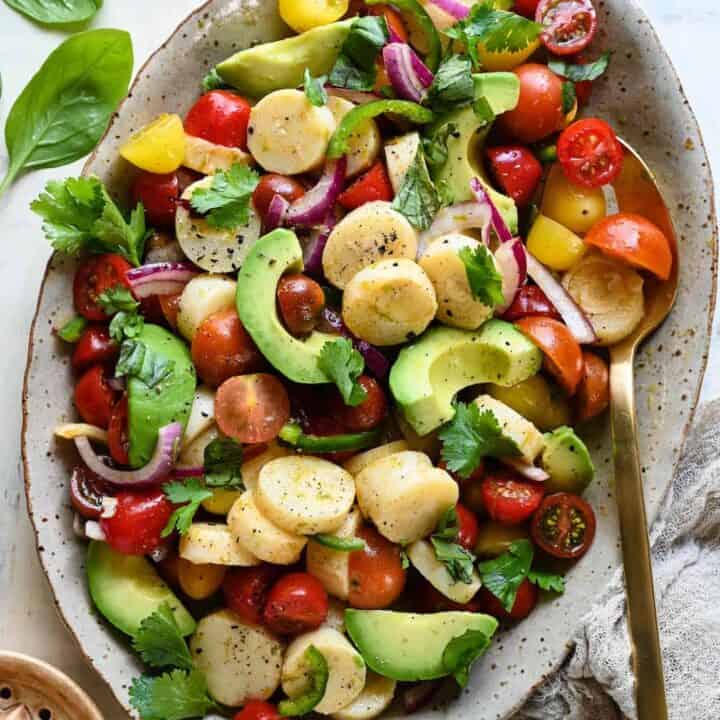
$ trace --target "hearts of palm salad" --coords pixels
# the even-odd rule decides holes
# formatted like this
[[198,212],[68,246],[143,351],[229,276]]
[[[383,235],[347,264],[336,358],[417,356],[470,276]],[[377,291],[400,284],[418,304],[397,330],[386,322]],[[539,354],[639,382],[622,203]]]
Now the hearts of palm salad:
[[607,122],[578,116],[611,57],[591,50],[599,19],[591,0],[522,0],[468,5],[462,0],[398,0],[394,3],[279,0],[279,13],[296,35],[240,51],[214,68],[202,81],[202,94],[184,118],[165,113],[122,143],[119,152],[129,168],[131,202],[122,207],[96,177],[51,181],[32,206],[57,252],[80,256],[73,286],[74,315],[56,333],[73,346],[74,400],[81,421],[56,428],[57,436],[75,441],[80,459],[69,483],[77,533],[89,541],[87,571],[90,594],[100,614],[127,636],[148,669],[130,688],[131,705],[144,720],[181,720],[218,712],[240,720],[265,720],[314,712],[345,720],[369,720],[396,701],[409,713],[431,699],[442,678],[464,688],[472,665],[489,646],[499,624],[518,623],[566,584],[563,575],[591,546],[597,525],[592,507],[581,497],[595,475],[589,451],[574,428],[602,414],[608,405],[608,368],[603,349],[627,337],[643,318],[645,278],[668,279],[674,259],[664,232],[637,214],[608,212],[606,188],[623,172],[623,149]]

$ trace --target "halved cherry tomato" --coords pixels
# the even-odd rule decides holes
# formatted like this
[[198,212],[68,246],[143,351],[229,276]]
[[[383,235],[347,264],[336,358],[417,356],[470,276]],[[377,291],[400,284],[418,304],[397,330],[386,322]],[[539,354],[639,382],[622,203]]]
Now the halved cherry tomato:
[[213,143],[230,147],[247,148],[247,129],[251,108],[249,102],[244,98],[232,92],[225,90],[213,90],[201,96],[189,111],[184,122],[184,128],[187,134],[204,139]]
[[599,187],[613,182],[621,172],[623,161],[623,150],[612,128],[605,122],[596,118],[577,120],[562,131],[557,143],[558,159],[565,174],[571,182],[591,188]]
[[535,316],[522,318],[514,324],[539,347],[544,354],[544,367],[570,396],[574,394],[582,377],[583,363],[582,352],[580,346],[567,327],[561,322],[552,318]]
[[479,528],[476,516],[469,509],[458,503],[455,508],[458,520],[458,526],[457,543],[468,550],[473,551],[475,545],[478,537]]
[[364,549],[350,553],[349,562],[349,580],[350,586],[348,602],[351,607],[366,609],[380,609],[388,607],[399,597],[405,586],[406,574],[402,566],[400,548],[382,536],[372,527],[364,526],[357,532],[357,536],[363,539],[366,545]]
[[477,596],[477,601],[482,611],[499,619],[521,620],[527,617],[532,611],[537,604],[538,594],[538,588],[526,579],[519,586],[514,604],[510,612],[505,609],[500,600],[485,588],[481,588]]
[[257,625],[262,622],[262,617],[270,588],[276,580],[280,571],[277,566],[263,564],[255,567],[241,568],[232,568],[223,581],[223,591],[226,605],[243,620],[248,623]]
[[104,496],[111,494],[107,484],[85,466],[76,466],[73,471],[70,482],[70,497],[72,506],[83,518],[96,520],[100,517],[103,508],[102,503]]
[[609,406],[609,372],[606,362],[596,354],[585,351],[583,355],[583,375],[575,396],[575,415],[579,422],[588,420],[601,414]]
[[532,538],[536,545],[551,556],[564,559],[578,559],[586,553],[593,541],[596,529],[596,519],[592,507],[584,500],[577,495],[566,493],[555,493],[546,497],[532,519],[531,532]]
[[605,218],[594,225],[584,239],[587,244],[599,248],[603,253],[641,269],[649,271],[664,281],[668,279],[672,269],[673,257],[670,242],[661,229],[642,216],[634,213],[619,213]]
[[262,176],[253,192],[252,199],[254,207],[263,219],[267,213],[270,203],[275,195],[279,195],[291,203],[300,198],[305,194],[305,188],[295,179],[282,175],[274,173],[269,173]]
[[282,717],[274,705],[265,701],[257,700],[248,700],[245,704],[242,710],[233,715],[232,720],[281,720]]
[[321,286],[314,280],[301,273],[294,273],[282,277],[278,283],[277,290],[277,296],[278,306],[283,322],[290,333],[296,336],[306,335],[314,330],[322,314],[325,304],[325,296]]
[[115,400],[115,392],[108,386],[103,365],[94,365],[81,376],[76,385],[74,395],[74,401],[77,409],[84,422],[106,429],[109,424],[112,410]]
[[398,42],[407,43],[409,36],[401,15],[397,11],[386,5],[377,5],[369,7],[369,14],[378,16],[383,15],[391,33],[391,42]]
[[541,36],[544,43],[551,52],[557,55],[568,55],[580,52],[589,45],[596,33],[598,22],[596,10],[591,0],[541,0],[536,10],[535,21],[543,25],[544,30]]
[[173,511],[173,506],[160,488],[145,491],[131,492],[120,492],[114,497],[117,501],[115,514],[110,518],[101,517],[100,524],[109,545],[118,552],[130,555],[145,555],[158,548],[163,541],[161,534]]
[[486,475],[481,484],[484,507],[491,519],[504,524],[513,525],[522,523],[536,511],[540,504],[544,495],[544,490],[541,484],[527,481],[512,471],[500,468]]
[[313,576],[304,572],[296,572],[281,577],[272,587],[268,595],[263,614],[264,624],[273,632],[284,635],[304,633],[316,629],[325,621],[328,611],[328,596],[321,582]]
[[513,302],[503,315],[503,319],[513,322],[527,316],[542,316],[560,319],[561,316],[555,307],[538,286],[532,285],[524,285],[518,291]]
[[530,19],[534,19],[539,0],[515,0],[513,7],[513,12],[514,12]]
[[128,406],[127,396],[124,395],[113,407],[110,418],[108,430],[108,445],[111,456],[116,462],[122,465],[129,465]]
[[519,207],[523,207],[529,203],[540,181],[543,171],[542,165],[528,148],[517,145],[489,148],[487,152],[493,176],[503,192],[511,197]]
[[204,382],[212,387],[217,387],[231,377],[261,369],[264,364],[263,358],[251,337],[243,326],[235,309],[230,308],[213,314],[200,325],[192,341],[191,350],[193,362],[200,377]]
[[107,319],[106,313],[97,302],[97,297],[107,290],[119,285],[131,288],[126,278],[126,273],[132,266],[122,256],[115,254],[104,254],[98,256],[94,256],[81,263],[75,274],[73,286],[74,305],[78,313],[87,319],[93,321],[103,321]]
[[75,346],[72,357],[72,365],[75,370],[82,370],[94,364],[104,363],[115,358],[119,352],[119,346],[110,336],[106,327],[101,325],[90,325],[83,332],[78,342]]
[[394,196],[393,190],[384,164],[378,159],[373,166],[338,196],[338,203],[347,210],[351,210],[371,201],[391,201]]
[[387,416],[388,406],[387,399],[384,391],[376,380],[366,375],[361,375],[358,382],[366,392],[366,398],[357,406],[345,406],[341,414],[342,422],[350,432],[362,432],[370,430],[377,426]]
[[222,433],[242,443],[253,443],[268,442],[277,437],[280,430],[290,417],[290,406],[287,391],[280,381],[274,376],[266,373],[259,373],[233,377],[225,381],[218,389],[215,401],[215,408],[217,424]]
[[134,204],[142,202],[150,224],[157,227],[170,228],[174,227],[177,204],[181,191],[177,173],[158,174],[142,171],[133,182],[131,189],[131,196]]
[[169,326],[173,329],[177,329],[177,318],[179,311],[179,305],[181,296],[181,292],[176,294],[162,295],[157,296],[161,307],[162,312]]

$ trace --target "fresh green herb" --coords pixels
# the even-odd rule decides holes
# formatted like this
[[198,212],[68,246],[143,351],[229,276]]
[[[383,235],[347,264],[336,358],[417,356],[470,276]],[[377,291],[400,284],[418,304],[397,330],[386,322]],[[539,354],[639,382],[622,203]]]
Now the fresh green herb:
[[208,92],[219,89],[227,88],[228,86],[219,74],[214,66],[204,77],[201,84],[204,92]]
[[457,124],[450,122],[442,125],[435,130],[430,132],[422,137],[423,150],[427,166],[431,172],[435,175],[440,172],[447,162],[448,156],[448,148],[447,146],[449,137],[457,133]]
[[115,377],[130,377],[138,379],[150,388],[154,387],[172,374],[174,367],[174,362],[156,353],[140,341],[133,339],[125,339],[120,348],[120,353],[115,370]]
[[86,319],[79,316],[75,316],[61,327],[57,332],[57,335],[64,341],[70,343],[74,343],[78,342],[88,323]]
[[368,15],[354,19],[335,64],[330,72],[329,81],[332,86],[364,91],[372,90],[376,80],[376,57],[389,38],[389,33],[385,19],[380,16],[372,16]]
[[367,394],[361,384],[357,381],[364,368],[364,360],[361,354],[353,348],[351,341],[345,337],[331,342],[325,342],[320,352],[318,360],[318,366],[322,372],[336,384],[346,405],[357,406],[366,399]]
[[565,581],[563,576],[545,571],[536,569],[531,569],[528,574],[528,580],[545,591],[553,592],[562,594],[565,590]]
[[212,176],[212,182],[209,187],[196,189],[192,194],[190,202],[194,210],[206,216],[207,222],[212,226],[220,228],[233,229],[246,224],[249,220],[250,214],[250,200],[253,192],[259,181],[259,176],[256,171],[241,163],[236,163],[227,171],[221,171]]
[[400,553],[401,567],[404,571],[410,567],[410,563],[409,558],[405,550],[401,549]]
[[44,220],[43,231],[55,249],[69,255],[77,255],[84,251],[99,253],[119,253],[135,266],[140,265],[147,233],[143,205],[138,203],[128,222],[98,178],[79,177],[47,182],[44,191],[31,204],[31,209]]
[[533,557],[533,547],[529,540],[519,540],[512,542],[507,552],[496,558],[477,564],[483,585],[486,589],[499,599],[506,610],[510,612],[515,602],[519,586],[528,577]]
[[433,536],[441,540],[456,541],[459,531],[459,520],[455,506],[450,506],[441,517]]
[[442,457],[450,471],[458,473],[462,478],[468,478],[479,465],[483,457],[488,456],[499,457],[520,455],[520,451],[515,442],[505,436],[492,410],[481,411],[475,403],[466,404],[458,401],[455,406],[456,411],[454,417],[439,433],[439,437],[443,444]]
[[220,711],[219,706],[209,696],[205,676],[197,670],[188,671],[174,670],[157,677],[144,675],[133,680],[130,689],[130,704],[143,720],[184,720],[202,717],[212,711]]
[[559,59],[553,59],[548,62],[548,68],[556,74],[570,81],[575,82],[594,81],[605,73],[609,65],[611,55],[610,52],[606,52],[593,62],[585,64],[581,64],[567,63]]
[[203,501],[212,497],[213,492],[205,487],[196,477],[183,482],[175,481],[163,485],[163,491],[171,503],[182,506],[175,509],[162,532],[161,537],[167,537],[177,530],[180,535],[184,535],[189,529],[195,515]]
[[453,638],[447,645],[443,653],[442,662],[444,669],[453,676],[460,687],[465,688],[468,682],[471,666],[489,647],[491,640],[486,634],[478,630],[467,630],[463,635]]
[[282,716],[291,717],[306,715],[312,711],[322,699],[325,693],[329,675],[328,664],[324,657],[314,645],[310,645],[305,652],[304,658],[307,669],[305,673],[308,678],[309,683],[303,694],[293,699],[282,700],[278,705],[278,711]]
[[462,248],[457,252],[465,267],[467,279],[473,296],[486,306],[493,308],[503,302],[504,298],[502,289],[503,283],[503,278],[496,265],[491,252],[484,244],[480,244],[474,249],[467,247]]
[[443,60],[428,90],[424,103],[435,112],[443,113],[474,102],[475,92],[472,75],[472,65],[470,59],[464,55],[452,54]]
[[108,316],[113,315],[121,311],[128,312],[135,312],[139,306],[139,302],[134,297],[129,289],[123,285],[118,284],[102,292],[97,298],[97,303]]
[[243,447],[231,438],[220,437],[215,439],[206,446],[204,454],[205,485],[212,487],[219,487],[244,489],[241,469],[243,458]]
[[473,6],[467,18],[459,21],[445,31],[447,36],[464,44],[468,54],[476,68],[482,67],[477,47],[479,42],[490,52],[520,52],[536,41],[543,29],[541,25],[514,13],[494,8],[492,0],[486,0]]
[[314,78],[307,67],[304,73],[304,90],[305,94],[312,105],[317,107],[321,107],[326,105],[328,101],[328,97],[324,85],[328,77],[324,75]]
[[23,91],[11,109],[5,127],[5,136],[9,159],[6,175],[0,185],[0,197],[22,170],[57,167],[70,163],[86,155],[97,143],[105,131],[111,114],[127,92],[133,64],[132,44],[128,32],[106,29],[79,33],[66,40],[51,54]]
[[140,655],[144,662],[153,667],[158,668],[174,667],[189,670],[193,669],[193,661],[187,645],[180,631],[172,610],[168,602],[163,602],[157,610],[143,620],[138,631],[133,638],[133,647]]
[[576,100],[576,92],[574,83],[570,81],[567,81],[562,84],[562,109],[564,114],[569,113],[574,107]]
[[144,328],[144,318],[136,311],[120,311],[114,315],[109,325],[109,333],[112,338],[118,342],[121,342],[126,339],[132,339],[138,337]]
[[361,538],[355,537],[342,537],[326,534],[316,534],[312,539],[319,544],[339,552],[351,552],[365,549],[366,545],[365,541]]
[[5,0],[7,5],[35,21],[47,25],[61,25],[86,22],[95,15],[102,4],[102,0]]
[[470,585],[473,581],[473,568],[476,557],[470,552],[457,543],[442,540],[432,536],[430,539],[437,559],[444,564],[449,574],[455,582],[461,582]]
[[392,204],[393,208],[405,216],[414,227],[420,230],[425,230],[430,227],[435,216],[443,204],[439,193],[430,176],[421,144],[403,179],[399,190]]

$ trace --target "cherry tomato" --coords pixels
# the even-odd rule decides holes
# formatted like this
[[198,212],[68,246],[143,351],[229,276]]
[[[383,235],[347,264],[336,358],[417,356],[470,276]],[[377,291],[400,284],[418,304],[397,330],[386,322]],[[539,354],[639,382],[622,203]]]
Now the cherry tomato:
[[83,332],[78,342],[75,346],[72,358],[72,365],[75,370],[83,370],[92,365],[112,360],[119,354],[119,346],[110,336],[106,327],[99,325],[90,325]]
[[187,134],[198,137],[219,145],[247,149],[247,129],[251,108],[249,102],[244,98],[232,92],[225,90],[213,90],[201,96],[189,111],[184,122],[184,128]]
[[468,550],[473,551],[478,537],[479,527],[475,514],[458,502],[455,508],[458,520],[458,526],[457,543]]
[[109,518],[100,518],[100,524],[109,545],[118,552],[130,555],[145,555],[158,548],[163,541],[161,533],[167,524],[174,508],[161,489],[155,488],[146,491],[128,492],[120,492],[115,497],[117,501],[115,514]]
[[514,324],[544,352],[544,367],[570,396],[574,394],[582,377],[583,363],[581,348],[565,324],[552,318],[535,316],[522,318]]
[[236,311],[232,308],[213,313],[199,327],[192,342],[191,351],[193,362],[201,379],[211,387],[217,387],[231,377],[261,369],[264,363],[262,356],[242,324]]
[[112,459],[122,465],[129,465],[128,406],[127,396],[124,396],[113,406],[109,422],[108,433],[108,445]]
[[664,281],[668,279],[672,269],[673,257],[670,241],[660,228],[642,216],[634,213],[620,213],[604,218],[593,226],[585,238],[586,243],[599,249],[605,254],[638,268],[649,271]]
[[540,504],[544,495],[543,485],[524,480],[514,472],[504,469],[498,469],[484,478],[481,485],[484,506],[491,519],[503,524],[514,525],[522,523],[536,511]]
[[295,179],[283,175],[272,173],[262,175],[253,193],[252,199],[255,209],[263,219],[267,213],[270,203],[276,194],[281,196],[291,203],[305,195],[305,188]]
[[534,20],[539,0],[515,0],[513,8],[513,12]]
[[596,354],[585,351],[583,355],[583,374],[575,398],[575,415],[579,422],[588,420],[601,414],[609,406],[609,372],[606,362]]
[[125,274],[132,267],[122,256],[115,254],[103,254],[105,255],[94,256],[82,262],[75,274],[73,286],[74,305],[78,313],[87,319],[93,321],[105,321],[107,317],[105,312],[97,302],[97,298],[105,291],[119,285],[131,288]]
[[595,117],[576,121],[563,130],[557,142],[558,159],[567,178],[572,182],[590,188],[600,187],[613,182],[621,172],[623,161],[623,149],[611,127],[605,122]]
[[177,173],[159,174],[142,171],[136,178],[131,187],[131,195],[134,206],[139,202],[143,204],[148,219],[151,225],[158,227],[169,228],[174,228],[177,201],[181,195],[180,185]]
[[217,424],[222,433],[242,443],[253,443],[268,442],[276,437],[280,430],[290,417],[290,406],[287,392],[282,384],[275,376],[265,373],[259,373],[233,377],[225,381],[218,389],[215,401],[215,408]]
[[346,428],[352,432],[362,432],[370,430],[377,426],[387,415],[388,405],[385,393],[377,381],[367,375],[363,375],[357,380],[366,392],[366,397],[357,407],[345,406],[342,413],[342,420]]
[[303,571],[283,576],[273,585],[269,592],[263,614],[264,624],[273,632],[284,635],[298,634],[316,629],[325,621],[328,611],[328,596],[321,582],[313,576]]
[[366,609],[380,609],[388,607],[399,597],[405,586],[406,574],[402,566],[400,548],[382,536],[372,527],[366,526],[358,531],[357,536],[363,539],[366,545],[364,549],[350,553],[349,562],[349,577],[350,589],[347,601],[351,607]]
[[516,108],[500,116],[499,120],[501,127],[518,140],[524,143],[532,143],[543,139],[560,129],[564,122],[562,95],[562,80],[544,65],[533,63],[526,63],[512,70],[520,79],[520,96]]
[[519,586],[514,604],[510,612],[507,611],[499,599],[491,593],[486,588],[482,588],[476,597],[482,611],[499,619],[521,620],[527,617],[537,604],[538,594],[538,588],[526,579]]
[[257,625],[261,623],[263,613],[270,588],[277,578],[280,570],[272,565],[264,564],[255,567],[241,568],[234,568],[227,574],[223,583],[223,591],[226,605],[243,620],[248,623]]
[[107,484],[85,466],[77,466],[73,471],[70,482],[70,497],[73,508],[85,519],[97,520],[101,514],[103,497],[110,494]]
[[248,700],[245,704],[242,710],[233,715],[232,720],[281,720],[282,717],[274,705],[265,701],[257,700]]
[[84,422],[106,429],[109,425],[112,409],[115,399],[115,392],[107,385],[104,368],[100,365],[95,365],[86,371],[77,382],[74,395],[74,401],[78,411]]
[[544,43],[551,52],[557,55],[568,55],[580,52],[587,47],[596,34],[598,22],[596,10],[591,0],[541,0],[536,10],[535,21],[543,25],[544,30],[541,36]]
[[153,295],[141,299],[138,310],[146,322],[156,324],[162,325],[166,319],[158,295]]
[[538,286],[532,285],[524,285],[518,291],[513,302],[503,315],[503,319],[513,322],[527,316],[542,316],[560,319],[561,316],[555,307]]
[[457,611],[476,612],[480,612],[480,605],[474,600],[464,604],[458,603],[451,600],[444,595],[428,582],[422,579],[420,587],[412,593],[412,598],[419,598],[419,604],[423,611],[428,613]]
[[465,478],[458,474],[448,469],[447,464],[442,460],[438,463],[438,467],[448,472],[459,485],[466,487],[475,482],[481,480],[484,474],[484,464],[481,458],[479,464],[469,477]]
[[369,8],[369,14],[377,16],[382,15],[385,19],[391,34],[391,42],[398,42],[407,43],[409,36],[402,17],[397,11],[386,5],[376,5]]
[[169,326],[173,329],[177,329],[177,316],[178,316],[181,293],[176,294],[162,295],[157,296],[160,304],[163,315]]
[[339,204],[347,210],[351,210],[371,201],[392,201],[394,194],[387,172],[383,163],[379,160],[374,163],[372,167],[351,184],[347,189],[342,192],[338,198]]
[[283,276],[280,280],[277,287],[277,298],[280,314],[286,327],[291,334],[298,336],[306,335],[314,330],[322,314],[325,304],[325,296],[320,284],[303,274],[298,273]]
[[528,148],[518,145],[489,148],[487,153],[495,180],[505,194],[509,195],[520,207],[526,206],[531,200],[540,181],[543,171],[542,165]]
[[592,507],[579,496],[566,493],[556,493],[545,497],[532,519],[531,533],[533,541],[545,552],[554,557],[566,559],[578,559],[586,553],[593,541],[596,529],[596,519]]

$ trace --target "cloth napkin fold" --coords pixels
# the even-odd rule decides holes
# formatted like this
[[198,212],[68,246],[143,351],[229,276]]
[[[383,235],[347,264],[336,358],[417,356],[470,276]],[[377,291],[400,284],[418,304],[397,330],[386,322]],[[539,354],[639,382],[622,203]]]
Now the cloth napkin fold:
[[[667,698],[671,720],[720,720],[720,399],[705,405],[699,410],[678,466],[676,476],[651,533],[656,596],[663,653]],[[581,622],[573,637],[574,649],[559,672],[538,688],[512,720],[619,720],[624,716],[636,720],[622,571],[618,571],[608,587]]]

